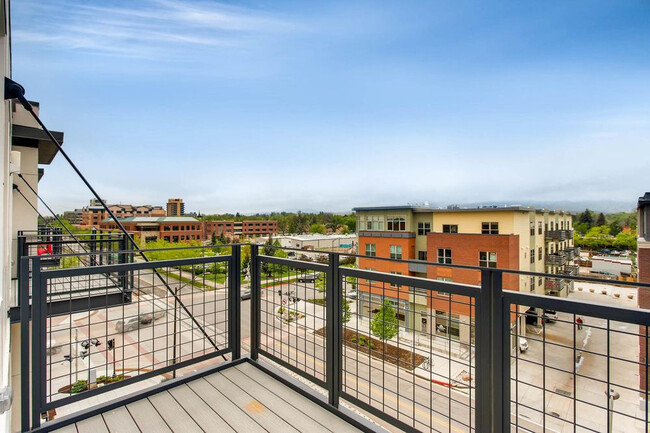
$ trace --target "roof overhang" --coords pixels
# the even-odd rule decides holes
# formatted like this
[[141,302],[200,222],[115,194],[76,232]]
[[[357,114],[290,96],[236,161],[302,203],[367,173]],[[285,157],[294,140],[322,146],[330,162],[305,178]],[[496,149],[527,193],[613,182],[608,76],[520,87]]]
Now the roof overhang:
[[[33,127],[13,124],[12,129],[12,146],[18,146],[29,147],[38,149],[38,164],[50,164],[58,152],[57,146],[53,143],[42,129]],[[60,144],[63,144],[64,136],[64,132],[51,131],[53,135]]]

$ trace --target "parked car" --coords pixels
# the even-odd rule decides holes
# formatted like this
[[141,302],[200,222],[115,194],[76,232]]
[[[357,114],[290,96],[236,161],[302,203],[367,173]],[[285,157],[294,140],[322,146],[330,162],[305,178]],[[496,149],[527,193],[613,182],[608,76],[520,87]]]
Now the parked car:
[[526,324],[533,325],[535,325],[549,323],[549,319],[544,313],[540,318],[538,314],[533,310],[529,310],[525,313],[526,315]]
[[135,317],[132,317],[126,320],[121,320],[117,321],[116,326],[116,331],[121,332],[127,332],[138,329],[142,325],[147,325],[160,318],[164,317],[167,312],[160,310],[152,313],[147,313],[141,314]]
[[549,323],[555,322],[555,321],[559,320],[558,317],[557,312],[554,310],[544,310],[543,318],[545,316],[548,320]]
[[304,275],[297,278],[297,281],[301,283],[312,283],[316,281],[319,277],[315,274],[306,274],[308,275]]
[[127,332],[138,329],[140,325],[140,322],[139,317],[133,317],[126,320],[127,321],[121,320],[119,320],[116,324],[116,331],[121,332]]
[[346,294],[347,298],[352,299],[357,299],[358,294],[357,293],[356,291],[351,291]]
[[241,300],[247,300],[251,298],[251,290],[249,289],[242,289],[241,292]]

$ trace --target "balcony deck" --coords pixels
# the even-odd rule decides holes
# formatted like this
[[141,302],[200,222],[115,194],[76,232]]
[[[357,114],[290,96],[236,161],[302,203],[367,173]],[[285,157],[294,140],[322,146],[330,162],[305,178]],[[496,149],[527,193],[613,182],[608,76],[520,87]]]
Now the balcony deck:
[[207,431],[227,432],[232,431],[261,432],[265,431],[298,432],[357,432],[361,431],[336,415],[280,382],[247,361],[166,389],[154,391],[126,404],[111,408],[96,414],[69,424],[53,431],[62,433],[141,432],[178,432],[185,433]]

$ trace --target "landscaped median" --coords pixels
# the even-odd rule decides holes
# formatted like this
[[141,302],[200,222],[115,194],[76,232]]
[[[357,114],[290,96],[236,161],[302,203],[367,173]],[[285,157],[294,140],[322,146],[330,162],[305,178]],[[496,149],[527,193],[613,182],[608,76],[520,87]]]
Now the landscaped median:
[[[350,329],[343,329],[343,338],[346,345],[361,352],[368,354],[373,357],[398,366],[407,370],[412,371],[426,360],[426,357],[406,349],[399,347],[393,345]],[[315,330],[315,334],[325,338],[326,334],[326,327]]]

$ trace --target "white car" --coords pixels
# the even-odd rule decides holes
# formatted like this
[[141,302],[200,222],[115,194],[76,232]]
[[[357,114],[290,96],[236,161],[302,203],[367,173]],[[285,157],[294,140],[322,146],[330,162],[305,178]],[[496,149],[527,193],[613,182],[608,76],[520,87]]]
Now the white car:
[[528,342],[525,338],[521,337],[519,339],[519,348],[520,352],[525,352],[527,351],[529,347]]

